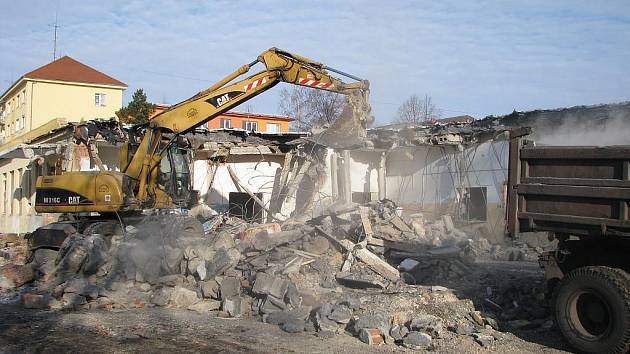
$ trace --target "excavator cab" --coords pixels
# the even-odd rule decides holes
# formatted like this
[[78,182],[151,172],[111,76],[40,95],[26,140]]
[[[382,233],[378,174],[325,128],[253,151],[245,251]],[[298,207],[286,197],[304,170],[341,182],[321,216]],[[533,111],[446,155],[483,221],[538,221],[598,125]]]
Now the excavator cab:
[[170,145],[162,155],[158,168],[157,183],[157,187],[166,192],[172,199],[174,204],[182,206],[187,206],[191,200],[192,183],[190,170],[191,162],[190,156],[187,149],[179,147],[175,145]]

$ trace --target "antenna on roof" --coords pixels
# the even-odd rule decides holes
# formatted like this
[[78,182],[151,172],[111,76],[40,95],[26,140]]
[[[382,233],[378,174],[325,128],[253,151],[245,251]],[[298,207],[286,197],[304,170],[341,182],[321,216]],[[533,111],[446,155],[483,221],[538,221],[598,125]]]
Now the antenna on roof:
[[58,24],[58,12],[59,2],[57,2],[57,6],[55,14],[55,23],[48,26],[52,26],[54,29],[54,37],[53,56],[53,61],[56,60],[57,52],[57,30],[60,26]]

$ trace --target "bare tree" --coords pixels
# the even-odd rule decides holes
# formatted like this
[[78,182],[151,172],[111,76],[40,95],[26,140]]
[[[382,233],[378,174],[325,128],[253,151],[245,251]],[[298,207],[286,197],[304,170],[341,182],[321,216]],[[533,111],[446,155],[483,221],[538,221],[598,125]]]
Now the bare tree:
[[440,111],[433,102],[431,96],[425,94],[423,98],[419,98],[416,94],[412,95],[399,106],[398,115],[395,120],[397,123],[420,123],[429,122],[440,117],[441,113]]
[[294,119],[292,126],[292,130],[302,131],[306,131],[318,126],[330,124],[340,115],[346,102],[342,95],[332,92],[302,87],[295,87],[290,90],[285,88],[281,91],[280,96],[279,109],[282,114],[289,116]]

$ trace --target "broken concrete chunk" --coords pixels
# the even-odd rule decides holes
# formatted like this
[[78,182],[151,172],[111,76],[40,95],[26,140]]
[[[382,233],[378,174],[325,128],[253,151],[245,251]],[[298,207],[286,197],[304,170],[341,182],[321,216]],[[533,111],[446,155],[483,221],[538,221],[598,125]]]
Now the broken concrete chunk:
[[86,304],[87,302],[86,298],[84,296],[76,294],[77,293],[65,293],[62,297],[63,302],[66,307],[72,307]]
[[332,309],[331,313],[327,315],[329,319],[341,324],[345,324],[349,323],[353,313],[351,309],[344,305],[335,305]]
[[429,348],[432,342],[432,338],[428,334],[420,332],[414,331],[410,331],[403,339],[403,344],[406,348],[418,350],[421,350]]
[[291,282],[289,282],[289,287],[288,285],[287,291],[284,298],[285,303],[292,306],[294,308],[298,308],[302,303],[302,297],[299,292],[296,286]]
[[169,301],[176,306],[180,308],[187,308],[192,305],[196,303],[200,300],[197,296],[197,292],[181,287],[175,287],[172,292]]
[[33,268],[40,272],[42,275],[46,275],[52,273],[55,268],[55,260],[58,252],[54,250],[46,249],[37,249],[33,254],[33,260],[32,262]]
[[289,284],[290,283],[286,280],[260,272],[256,275],[256,279],[253,287],[252,292],[259,295],[271,295],[276,298],[283,299],[287,291]]
[[235,247],[236,245],[233,237],[228,232],[222,231],[215,237],[212,248],[208,250],[210,252],[205,252],[199,255],[206,259],[211,259],[206,256],[213,251],[222,248],[227,250]]
[[404,259],[399,265],[398,268],[400,271],[407,272],[411,271],[421,262],[415,261],[417,260],[406,258],[408,259]]
[[[194,270],[193,274],[197,274],[200,280],[206,280],[207,278],[206,265],[206,261],[204,260],[200,260]],[[194,260],[189,263],[189,264],[193,264]]]
[[281,226],[277,223],[270,223],[266,224],[263,224],[248,228],[239,235],[239,239],[245,244],[252,244],[255,239],[264,235],[267,235],[279,232],[281,231]]
[[366,249],[362,248],[360,249],[355,249],[354,253],[357,258],[367,264],[371,268],[382,276],[389,280],[394,282],[400,279],[400,274],[398,270],[383,260],[373,253]]
[[384,315],[380,314],[375,314],[371,315],[367,314],[360,317],[354,323],[352,327],[354,333],[356,334],[360,333],[361,330],[365,328],[379,328],[383,330],[383,333],[388,333],[389,331],[388,319]]
[[473,336],[476,342],[482,346],[483,347],[490,347],[495,339],[494,337],[490,335],[486,335],[478,333],[474,333]]
[[376,328],[363,328],[359,333],[359,339],[363,342],[369,345],[380,345],[384,343],[384,338],[382,334],[380,329]]
[[391,327],[390,332],[390,336],[396,341],[401,341],[409,332],[408,328],[406,326],[402,325],[395,325]]
[[327,318],[323,316],[316,316],[316,324],[318,331],[328,332],[332,332],[335,333],[339,328],[338,324],[334,321]]
[[293,229],[295,230],[277,232],[272,234],[265,234],[258,236],[254,239],[252,244],[254,249],[261,251],[267,251],[272,249],[277,246],[296,241],[303,237],[305,235],[301,229]]
[[386,287],[382,282],[376,280],[359,278],[352,274],[340,272],[341,273],[337,273],[335,277],[338,283],[342,285],[350,288],[359,289],[366,289],[370,288],[383,289]]
[[241,317],[244,313],[246,305],[245,299],[239,296],[235,296],[235,297],[223,299],[221,306],[222,311],[226,312],[230,317]]
[[295,318],[291,318],[280,326],[280,328],[284,331],[288,333],[299,333],[304,331],[305,329],[305,324],[304,320],[297,319]]
[[205,281],[200,281],[199,284],[202,295],[205,298],[220,299],[219,291],[220,287],[217,281],[213,280],[209,280]]
[[237,296],[241,294],[241,283],[240,278],[234,277],[225,277],[222,281],[220,285],[220,294],[222,299],[227,298],[233,297]]
[[355,311],[360,309],[361,307],[361,300],[356,297],[349,297],[340,302],[340,305],[344,305],[351,309]]
[[478,311],[471,311],[470,314],[471,317],[477,325],[482,326],[484,326],[484,322],[483,317],[482,317],[480,312]]
[[264,314],[269,314],[274,312],[281,311],[285,310],[287,308],[285,304],[282,300],[270,295],[267,295],[263,301],[260,307],[260,312]]
[[436,316],[424,314],[416,317],[412,320],[409,326],[412,331],[418,331],[424,332],[428,334],[433,338],[440,338],[442,333],[443,327],[443,320]]
[[396,228],[403,232],[413,233],[413,231],[399,216],[395,215],[394,215],[390,221]]
[[449,215],[443,215],[441,218],[444,224],[445,230],[449,233],[455,230],[456,229],[453,222],[452,217]]
[[214,277],[222,274],[229,269],[235,267],[240,259],[240,252],[236,249],[224,250],[226,249],[220,248],[216,253],[214,258],[210,261],[206,261],[206,279],[210,279]]
[[470,335],[473,333],[475,329],[473,325],[469,323],[456,323],[452,328],[448,328],[450,329],[454,332],[460,335]]
[[13,289],[21,286],[34,280],[35,274],[32,269],[30,265],[23,265],[7,264],[0,267],[0,288]]
[[318,255],[324,254],[328,249],[330,245],[329,240],[322,236],[316,236],[311,240],[303,243],[303,249],[304,251]]

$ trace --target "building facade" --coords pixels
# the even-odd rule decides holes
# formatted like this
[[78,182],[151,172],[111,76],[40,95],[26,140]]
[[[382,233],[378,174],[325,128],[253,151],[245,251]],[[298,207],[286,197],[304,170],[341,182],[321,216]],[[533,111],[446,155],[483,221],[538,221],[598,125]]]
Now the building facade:
[[251,131],[269,133],[280,133],[289,131],[289,123],[293,120],[286,116],[281,116],[261,114],[234,112],[226,112],[207,123],[207,129],[233,128],[244,129],[244,130]]
[[[47,221],[33,210],[36,177],[50,174],[58,155],[45,144],[67,140],[68,137],[43,138],[65,129],[70,122],[86,121],[98,118],[112,118],[121,107],[123,94],[126,84],[69,57],[65,56],[25,74],[8,88],[0,97],[0,231],[7,233],[22,233],[30,231]],[[23,144],[44,144],[34,149],[22,149]]]
[[[240,129],[257,132],[266,133],[284,133],[289,131],[289,124],[293,119],[287,116],[269,115],[256,113],[234,112],[225,112],[210,121],[203,126],[209,129]],[[155,104],[155,108],[149,118],[150,119],[167,110],[171,106],[163,104]]]
[[115,112],[122,107],[123,92],[128,85],[71,58],[66,56],[25,74],[5,91],[0,98],[0,145],[6,143],[55,119],[63,119],[67,122],[75,122],[101,118],[101,119],[115,117]]

